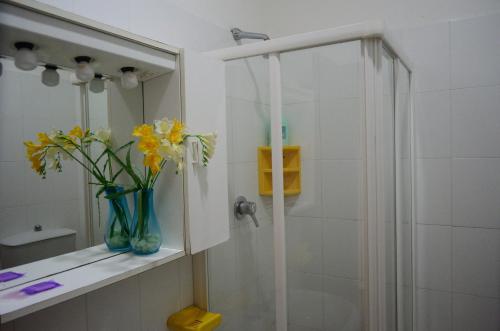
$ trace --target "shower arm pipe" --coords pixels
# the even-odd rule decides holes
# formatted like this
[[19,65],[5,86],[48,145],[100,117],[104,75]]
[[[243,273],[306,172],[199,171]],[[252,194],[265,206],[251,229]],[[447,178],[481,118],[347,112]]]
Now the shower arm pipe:
[[250,32],[242,31],[242,30],[238,28],[237,28],[230,29],[234,39],[237,41],[243,39],[253,39],[270,40],[269,36],[267,34]]
[[413,67],[411,62],[402,50],[382,21],[368,21],[365,22],[341,26],[317,31],[309,32],[271,39],[265,42],[259,43],[253,43],[215,50],[207,52],[205,54],[225,61],[273,53],[277,53],[307,48],[350,41],[373,38],[378,38],[384,40],[384,45],[399,57],[404,65],[411,72]]

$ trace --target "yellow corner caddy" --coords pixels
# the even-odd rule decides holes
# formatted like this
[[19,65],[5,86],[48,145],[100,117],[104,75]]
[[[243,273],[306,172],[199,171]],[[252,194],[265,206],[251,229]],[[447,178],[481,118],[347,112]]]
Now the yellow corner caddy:
[[[284,190],[284,195],[286,196],[297,195],[301,193],[301,165],[300,146],[288,146],[283,146],[283,168]],[[258,146],[258,167],[259,189],[259,194],[263,196],[272,196],[272,150],[270,146]]]
[[167,321],[167,325],[170,330],[175,331],[212,331],[221,324],[222,318],[221,314],[209,312],[203,310],[195,306],[190,306],[170,316]]

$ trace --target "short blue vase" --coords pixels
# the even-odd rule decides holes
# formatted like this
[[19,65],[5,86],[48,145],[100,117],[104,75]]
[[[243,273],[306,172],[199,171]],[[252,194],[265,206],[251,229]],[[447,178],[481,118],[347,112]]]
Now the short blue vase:
[[129,210],[127,200],[125,195],[119,195],[113,198],[112,196],[124,191],[123,187],[117,186],[105,188],[105,195],[112,198],[108,198],[109,204],[109,209],[104,240],[110,251],[121,252],[128,251],[131,249],[130,240],[131,214]]
[[162,242],[161,230],[156,215],[154,205],[154,189],[145,189],[134,192],[134,206],[135,206],[131,232],[130,241],[133,253],[140,255],[147,255],[157,252],[161,246]]

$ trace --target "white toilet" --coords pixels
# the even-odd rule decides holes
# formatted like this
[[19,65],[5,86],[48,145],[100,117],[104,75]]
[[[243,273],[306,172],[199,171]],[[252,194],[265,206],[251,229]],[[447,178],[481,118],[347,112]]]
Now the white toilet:
[[75,250],[76,246],[76,231],[71,229],[65,228],[48,229],[40,230],[42,228],[37,228],[36,230],[20,233],[6,238],[0,239],[0,263],[2,269],[11,267],[67,253]]

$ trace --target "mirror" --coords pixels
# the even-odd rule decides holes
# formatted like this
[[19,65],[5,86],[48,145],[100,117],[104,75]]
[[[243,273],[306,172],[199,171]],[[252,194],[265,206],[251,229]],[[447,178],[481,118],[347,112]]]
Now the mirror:
[[[111,131],[110,145],[115,149],[135,139],[130,135],[137,125],[165,117],[181,119],[180,76],[177,51],[172,52],[169,47],[131,35],[123,36],[108,32],[105,27],[86,25],[77,20],[71,22],[56,13],[44,13],[1,3],[0,8],[0,163],[0,290],[5,289],[114,256],[123,252],[104,244],[110,201],[101,194],[96,200],[100,187],[95,185],[95,178],[84,168],[87,163],[80,152],[76,158],[55,158],[56,170],[47,169],[45,178],[33,171],[23,141],[38,141],[37,133],[44,132],[48,134],[54,129],[61,130],[67,137],[82,138],[68,133],[76,126],[94,133],[108,127]],[[183,249],[183,178],[170,171],[159,180],[157,187],[163,196],[155,195],[155,201],[167,196],[168,202],[162,201],[158,210],[164,244],[176,249]],[[113,178],[113,183],[126,187],[132,186],[132,179],[124,173],[116,173],[115,160],[105,167],[106,157],[96,161],[101,170]],[[92,143],[89,147],[82,143],[82,149],[94,160],[103,153],[102,145]],[[143,155],[134,145],[131,149],[131,162],[142,174]],[[132,193],[124,198],[132,210]],[[19,274],[20,278],[8,279],[10,271]],[[50,138],[53,143],[55,135]]]
[[[104,227],[108,204],[102,195],[99,202],[94,198],[97,190],[95,186],[88,185],[84,169],[73,160],[63,160],[61,172],[47,170],[46,178],[43,178],[30,169],[30,162],[26,159],[23,141],[36,140],[37,132],[49,132],[55,129],[69,132],[75,125],[93,130],[111,127],[110,106],[131,108],[139,116],[135,119],[125,118],[114,119],[122,126],[142,122],[142,89],[126,90],[119,87],[112,80],[106,80],[103,91],[96,93],[89,89],[89,84],[74,83],[73,71],[59,70],[59,85],[51,87],[45,86],[41,81],[43,66],[31,71],[24,71],[15,67],[13,59],[2,58],[3,71],[0,81],[0,176],[1,180],[0,193],[0,269],[8,268],[89,247],[103,243]],[[117,134],[113,137],[115,145],[120,145],[130,140],[130,136],[122,136]],[[103,150],[97,145],[92,145],[90,153],[96,158]],[[50,248],[40,249],[40,241],[54,241]],[[128,134],[132,131],[130,127],[122,130]],[[114,103],[109,100],[110,95],[114,95],[115,99]]]

